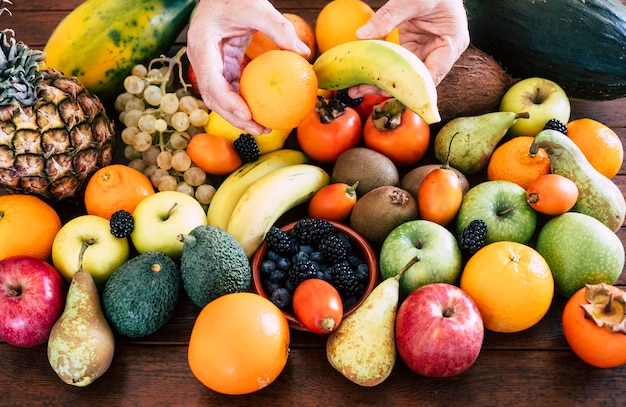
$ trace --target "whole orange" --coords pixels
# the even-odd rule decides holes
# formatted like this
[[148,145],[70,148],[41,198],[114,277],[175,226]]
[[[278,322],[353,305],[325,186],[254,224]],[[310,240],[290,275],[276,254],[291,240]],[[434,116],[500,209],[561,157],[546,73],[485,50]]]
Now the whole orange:
[[495,149],[490,158],[487,168],[487,176],[488,180],[505,180],[513,182],[521,186],[522,188],[527,189],[531,182],[542,175],[550,173],[550,161],[548,156],[544,149],[540,148],[538,152],[534,156],[530,154],[530,147],[534,139],[532,136],[518,136],[506,141]]
[[332,0],[325,5],[317,16],[315,27],[315,34],[319,52],[322,53],[335,46],[347,42],[357,40],[355,32],[360,27],[369,21],[374,14],[374,10],[366,3],[360,0]]
[[[317,52],[315,33],[313,27],[304,18],[299,15],[291,13],[283,13],[283,16],[289,20],[294,26],[297,36],[308,46],[311,51],[309,55],[305,57],[310,63],[315,59]],[[263,53],[270,50],[275,50],[279,49],[271,38],[261,32],[256,32],[252,37],[245,54],[251,60]]]
[[551,304],[554,293],[554,280],[548,265],[544,258],[534,248],[515,242],[500,241],[486,245],[476,252],[467,262],[461,274],[460,288],[467,292],[476,303],[481,313],[485,327],[492,331],[509,333],[521,331],[531,327],[540,321],[547,312]]
[[613,178],[621,169],[624,157],[624,152],[622,143],[619,137],[612,129],[600,122],[589,118],[582,118],[571,121],[567,124],[567,135],[581,150],[587,159],[595,169],[604,175],[609,178]]
[[88,214],[102,217],[106,219],[110,219],[111,215],[119,210],[124,210],[132,214],[138,203],[146,197],[155,193],[154,188],[149,178],[141,172],[128,166],[121,164],[111,164],[100,169],[94,173],[88,182],[86,188],[84,198],[85,207]]
[[225,394],[248,394],[264,388],[273,382],[283,370],[286,364],[289,352],[290,334],[288,323],[281,310],[269,300],[257,294],[245,292],[224,295],[208,303],[202,310],[195,321],[190,337],[188,351],[188,362],[194,376],[207,387],[217,392]]
[[310,62],[303,57],[294,52],[283,50],[270,50],[258,56],[248,63],[243,70],[240,80],[240,93],[250,108],[253,120],[269,129],[281,130],[294,128],[313,111],[317,100],[318,84],[317,77]]
[[52,246],[55,237],[62,225],[59,215],[51,206],[39,198],[29,195],[16,194],[0,196],[0,260],[17,255],[25,255],[34,257],[47,261],[51,258]]

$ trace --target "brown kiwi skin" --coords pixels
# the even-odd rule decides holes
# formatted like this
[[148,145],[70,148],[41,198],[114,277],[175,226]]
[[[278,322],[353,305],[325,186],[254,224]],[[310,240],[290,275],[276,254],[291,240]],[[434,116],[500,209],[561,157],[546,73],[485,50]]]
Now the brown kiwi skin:
[[406,221],[413,220],[418,218],[418,208],[416,199],[407,191],[397,186],[385,185],[373,189],[358,199],[352,210],[350,217],[350,226],[362,235],[371,243],[379,246],[393,229]]
[[[426,164],[414,168],[402,176],[399,186],[411,193],[415,198],[417,195],[417,191],[421,183],[428,173],[438,168],[442,168],[442,164]],[[463,196],[469,190],[470,184],[466,176],[457,169],[450,167],[458,176],[462,186]]]
[[358,197],[362,197],[368,192],[380,186],[397,186],[400,180],[399,170],[393,162],[386,156],[372,149],[364,147],[355,147],[345,151],[338,157],[333,166],[331,176],[331,182],[341,182],[351,185],[358,181],[360,181],[356,191]]

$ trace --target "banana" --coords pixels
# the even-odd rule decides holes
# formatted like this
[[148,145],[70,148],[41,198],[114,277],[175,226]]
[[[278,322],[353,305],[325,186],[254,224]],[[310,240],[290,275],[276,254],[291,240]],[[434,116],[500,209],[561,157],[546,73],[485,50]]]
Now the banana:
[[209,224],[226,230],[230,218],[234,208],[243,194],[252,184],[265,175],[279,168],[290,165],[307,163],[310,159],[302,152],[297,150],[285,149],[280,149],[262,155],[255,161],[244,164],[238,169],[232,173],[220,184],[215,193],[208,208],[207,215],[207,219]]
[[310,164],[296,164],[277,169],[262,177],[247,189],[242,196],[234,209],[226,230],[241,244],[247,256],[251,257],[260,245],[271,227],[277,220],[281,216],[290,209],[309,200],[315,192],[330,182],[330,175],[320,167]]
[[322,89],[342,89],[361,84],[370,84],[378,87],[397,99],[408,108],[418,114],[427,124],[438,123],[441,119],[437,106],[437,94],[435,85],[430,73],[422,61],[413,53],[401,45],[386,40],[355,40],[338,45],[321,54],[314,63],[313,67],[319,82],[318,87]]

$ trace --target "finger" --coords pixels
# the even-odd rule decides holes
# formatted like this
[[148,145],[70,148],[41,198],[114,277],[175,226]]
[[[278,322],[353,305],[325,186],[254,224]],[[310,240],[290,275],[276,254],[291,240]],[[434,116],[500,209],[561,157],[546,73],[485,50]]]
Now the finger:
[[268,2],[268,7],[263,7],[263,15],[255,19],[255,28],[266,35],[281,49],[293,51],[303,56],[308,56],[311,51],[307,45],[299,38],[293,25],[282,13],[277,10]]
[[403,19],[402,14],[394,3],[390,1],[377,10],[367,23],[358,29],[355,34],[358,39],[370,39],[383,38],[393,30]]

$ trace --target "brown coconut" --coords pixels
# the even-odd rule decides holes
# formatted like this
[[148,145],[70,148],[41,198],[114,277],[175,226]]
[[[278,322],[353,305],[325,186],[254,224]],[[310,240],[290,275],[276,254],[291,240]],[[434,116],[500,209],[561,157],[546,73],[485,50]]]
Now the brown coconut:
[[495,59],[471,44],[453,66],[447,75],[437,87],[439,112],[443,123],[457,117],[478,115],[498,110],[502,98],[505,93],[517,80],[507,73]]

